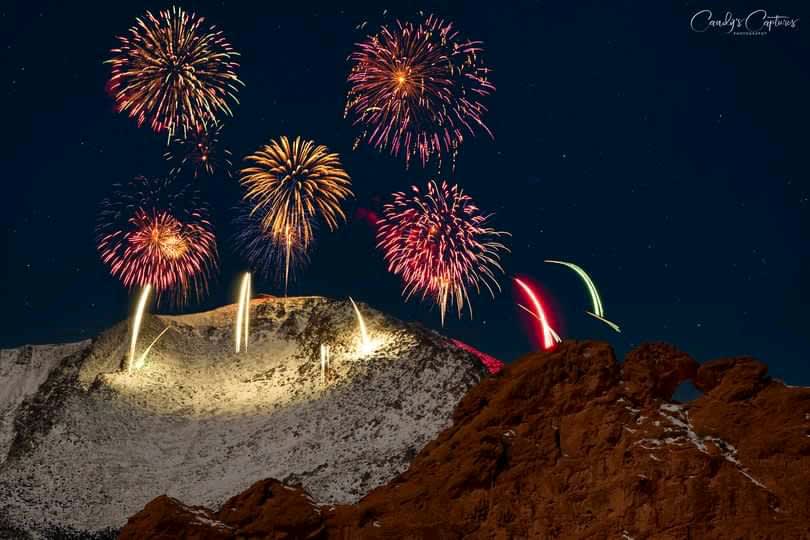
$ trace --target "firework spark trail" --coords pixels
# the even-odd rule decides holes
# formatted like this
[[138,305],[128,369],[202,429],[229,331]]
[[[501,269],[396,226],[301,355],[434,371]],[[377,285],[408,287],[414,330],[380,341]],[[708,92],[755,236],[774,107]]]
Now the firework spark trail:
[[617,332],[621,334],[621,329],[617,324],[609,320],[599,316],[592,312],[586,311],[586,315],[587,314],[596,319],[604,323],[610,327]]
[[249,338],[250,320],[250,302],[252,294],[252,277],[250,273],[247,273],[246,278],[246,283],[244,301],[243,329],[244,339],[244,348],[247,352]]
[[333,232],[346,217],[341,205],[344,200],[352,195],[350,178],[343,168],[338,155],[330,152],[326,147],[297,137],[291,142],[287,137],[283,136],[245,158],[252,165],[243,169],[240,182],[246,189],[243,200],[253,205],[249,216],[256,216],[263,234],[279,249],[283,250],[285,258],[285,291],[289,280],[291,263],[294,254],[307,253],[314,239],[314,228],[317,219],[322,220]]
[[416,293],[421,293],[422,298],[432,297],[439,306],[443,325],[448,304],[455,305],[459,318],[466,303],[472,317],[469,289],[473,287],[478,294],[484,286],[494,298],[495,289],[501,290],[495,274],[503,271],[500,265],[500,252],[509,250],[496,239],[509,234],[487,226],[490,215],[484,215],[459,186],[430,181],[424,194],[416,186],[412,187],[413,195],[409,196],[401,192],[393,194],[393,202],[385,205],[377,233],[377,246],[382,249],[390,271],[403,279],[406,300]]
[[430,15],[418,23],[398,21],[394,27],[383,26],[376,35],[368,36],[349,57],[352,67],[348,76],[349,88],[344,115],[363,130],[356,143],[363,139],[380,151],[387,149],[393,156],[403,154],[407,164],[417,155],[424,166],[433,155],[440,158],[445,152],[454,156],[467,134],[474,135],[478,129],[493,135],[482,119],[487,110],[482,100],[496,89],[489,79],[489,70],[481,61],[481,42],[462,39],[451,23]]
[[367,332],[366,324],[356,304],[353,299],[349,297],[355,312],[358,323],[361,339],[361,353],[365,354],[369,352],[372,348],[372,343]]
[[245,273],[241,282],[239,293],[236,318],[235,335],[235,352],[239,353],[243,345],[247,352],[249,327],[249,311],[251,291],[251,277],[250,273]]
[[513,278],[514,282],[521,288],[534,307],[534,313],[524,306],[519,305],[525,310],[532,314],[538,321],[540,325],[543,338],[543,348],[547,350],[552,348],[556,342],[559,342],[559,337],[549,324],[542,306],[535,292],[523,281],[518,278]]
[[573,263],[555,260],[545,260],[546,263],[555,264],[565,266],[575,271],[585,283],[591,298],[593,306],[593,312],[586,312],[586,313],[603,322],[619,333],[620,331],[619,326],[605,318],[603,305],[599,294],[594,283],[588,274],[579,266]]
[[593,313],[599,317],[604,317],[604,312],[601,300],[594,283],[585,271],[577,265],[569,262],[554,260],[546,260],[543,262],[565,266],[575,271],[585,283],[591,297],[593,305]]
[[288,287],[290,271],[290,265],[292,250],[292,236],[289,225],[287,226],[285,232],[284,240],[285,244],[285,268],[284,275],[285,293],[285,297],[287,297],[288,291]]
[[186,135],[175,138],[164,154],[164,158],[173,165],[171,173],[175,175],[186,169],[192,169],[194,179],[204,173],[209,176],[213,176],[216,172],[220,171],[230,179],[232,172],[231,152],[220,143],[222,124],[201,130],[196,129]]
[[242,320],[244,313],[242,303],[244,299],[244,280],[240,289],[236,315],[234,339],[235,353],[239,353],[242,341],[241,333],[242,331]]
[[150,344],[139,357],[134,367],[139,368],[144,367],[147,356],[153,347],[171,327],[167,326],[158,334]]
[[119,111],[137,119],[139,127],[146,121],[155,132],[166,131],[170,141],[178,129],[184,132],[204,130],[207,126],[218,123],[217,113],[232,114],[229,102],[239,103],[236,95],[241,82],[236,75],[238,54],[219,30],[201,28],[205,19],[176,7],[160,11],[156,17],[149,11],[130,28],[128,36],[118,36],[119,46],[111,50],[112,58],[105,62],[112,66],[112,74],[109,84]]
[[135,354],[136,346],[147,301],[152,287],[147,284],[142,290],[136,306],[136,308],[132,324],[130,350],[128,366],[128,372],[131,372],[135,366]]
[[[523,305],[518,303],[517,306],[522,309],[542,324],[542,319],[535,312],[531,310],[527,307]],[[548,330],[554,342],[558,343],[562,341],[560,337],[553,328],[552,329],[549,325]]]
[[[251,215],[252,208],[244,203],[240,203],[234,223],[235,232],[234,241],[238,251],[245,259],[251,268],[263,276],[272,279],[277,283],[284,287],[285,298],[287,294],[287,284],[295,280],[297,270],[304,267],[309,261],[309,255],[295,239],[285,234],[280,238],[274,238],[263,230],[260,217],[256,215]],[[289,237],[290,241],[285,240]]]
[[209,276],[217,265],[216,241],[213,227],[198,192],[188,185],[172,179],[136,177],[128,183],[118,186],[113,196],[103,201],[97,228],[97,246],[102,260],[127,288],[150,286],[154,289],[159,300],[169,293],[172,301],[181,304],[188,300],[189,293],[193,291],[198,299],[206,292]]
[[244,311],[243,306],[245,296],[246,274],[241,281],[241,284],[239,289],[234,333],[234,340],[235,352],[239,354],[242,341],[242,331]]

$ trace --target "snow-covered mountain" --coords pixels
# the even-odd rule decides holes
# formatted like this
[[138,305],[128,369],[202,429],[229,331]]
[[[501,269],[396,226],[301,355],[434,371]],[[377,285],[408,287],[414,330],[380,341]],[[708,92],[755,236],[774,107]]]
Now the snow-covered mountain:
[[[164,493],[191,503],[213,507],[262,478],[273,477],[300,484],[320,502],[351,503],[404,470],[412,457],[446,425],[457,402],[486,372],[475,357],[434,332],[391,318],[360,303],[373,346],[364,350],[351,303],[316,297],[253,300],[249,349],[236,355],[233,343],[234,306],[185,316],[147,316],[140,340],[141,350],[168,325],[169,329],[152,349],[143,367],[130,373],[121,370],[128,351],[129,322],[123,321],[91,341],[65,345],[29,347],[1,352],[0,374],[0,538],[4,531],[40,531],[53,527],[92,531],[118,527],[156,495]],[[321,369],[320,345],[329,345],[332,359],[324,374]]]

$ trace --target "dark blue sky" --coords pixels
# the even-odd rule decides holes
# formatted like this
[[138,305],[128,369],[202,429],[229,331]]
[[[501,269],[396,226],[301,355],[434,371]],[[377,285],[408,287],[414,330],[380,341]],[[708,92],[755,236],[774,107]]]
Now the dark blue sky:
[[[808,256],[810,177],[807,167],[810,81],[807,7],[771,2],[749,6],[800,19],[798,28],[754,37],[690,31],[690,17],[707,6],[699,3],[621,2],[602,8],[599,2],[513,3],[468,3],[388,7],[393,15],[407,18],[422,8],[454,20],[466,37],[483,40],[496,89],[486,121],[496,135],[467,141],[449,178],[462,185],[483,209],[495,212],[494,225],[513,234],[505,264],[508,274],[528,275],[541,284],[561,335],[608,340],[621,352],[648,339],[670,341],[701,360],[748,353],[769,363],[772,374],[794,384],[810,385],[810,296]],[[118,282],[107,274],[94,249],[94,224],[99,202],[115,183],[139,174],[164,175],[163,139],[116,112],[105,88],[108,52],[139,14],[169,5],[157,2],[43,5],[28,2],[2,8],[3,52],[2,238],[6,264],[0,270],[3,303],[0,347],[87,338],[127,316],[130,300]],[[219,26],[242,55],[240,77],[246,85],[222,135],[236,162],[272,137],[304,135],[340,153],[358,195],[349,207],[378,209],[391,192],[433,177],[434,173],[363,147],[352,151],[355,131],[343,118],[348,53],[364,35],[354,29],[362,21],[379,24],[383,7],[321,8],[309,2],[280,12],[276,3],[181,3]],[[311,263],[290,292],[341,297],[351,295],[389,313],[439,329],[439,312],[427,304],[402,302],[398,280],[387,274],[367,223],[354,218],[334,234],[321,232]],[[502,295],[474,299],[475,319],[450,320],[444,331],[508,362],[533,348],[507,278]],[[215,178],[199,182],[215,213],[222,265],[207,302],[185,307],[190,312],[232,301],[235,277],[246,265],[232,249],[230,211],[239,194],[236,182]],[[574,273],[542,262],[546,257],[574,261],[589,271],[602,293],[607,315],[623,327],[621,336],[584,314],[590,300]],[[734,4],[735,16],[752,11]],[[728,8],[712,5],[718,18]],[[266,282],[260,291],[279,292]]]

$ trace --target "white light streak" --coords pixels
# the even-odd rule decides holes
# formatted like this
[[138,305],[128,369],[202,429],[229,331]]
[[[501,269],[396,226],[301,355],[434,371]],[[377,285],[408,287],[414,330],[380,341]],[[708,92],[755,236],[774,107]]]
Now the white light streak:
[[351,297],[349,297],[354,309],[358,323],[361,341],[360,348],[362,354],[366,354],[372,350],[374,346],[368,335],[366,325],[357,305]]
[[151,291],[151,285],[146,285],[142,290],[137,303],[131,331],[131,335],[130,352],[128,362],[128,372],[131,372],[135,366],[136,361],[135,354],[136,346],[148,297]]

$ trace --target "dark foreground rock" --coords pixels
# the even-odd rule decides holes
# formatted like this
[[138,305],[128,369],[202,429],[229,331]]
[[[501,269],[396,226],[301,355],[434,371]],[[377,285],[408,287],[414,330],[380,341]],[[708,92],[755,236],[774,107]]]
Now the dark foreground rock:
[[[191,509],[162,496],[129,520],[120,538],[163,538],[162,531],[171,530],[172,538],[475,539],[611,538],[660,539],[810,538],[810,388],[792,388],[768,378],[765,365],[750,358],[723,359],[698,366],[689,356],[663,344],[645,345],[629,354],[626,364],[617,363],[608,345],[592,342],[565,342],[552,352],[529,355],[472,388],[455,409],[453,424],[418,454],[407,471],[385,486],[375,489],[355,505],[317,506],[304,492],[268,479],[227,502],[219,512]],[[706,394],[687,404],[670,403],[676,385],[689,378]]]
[[201,507],[189,507],[173,498],[164,495],[153,500],[140,512],[131,518],[118,537],[122,540],[159,539],[196,539],[219,540],[235,538],[276,540],[305,538],[314,540],[327,538],[326,527],[321,510],[310,496],[300,489],[285,485],[277,481],[268,479],[257,482],[246,491],[228,500],[217,513]]

